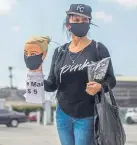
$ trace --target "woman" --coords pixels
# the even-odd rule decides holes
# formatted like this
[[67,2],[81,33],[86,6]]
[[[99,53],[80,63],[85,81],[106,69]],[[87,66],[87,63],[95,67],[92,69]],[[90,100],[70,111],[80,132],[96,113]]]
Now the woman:
[[[56,117],[57,127],[60,139],[62,145],[93,145],[94,139],[93,133],[94,125],[94,95],[100,92],[102,87],[106,92],[108,91],[105,82],[107,82],[112,89],[116,83],[115,77],[113,71],[112,63],[110,62],[107,73],[103,82],[102,83],[92,82],[88,82],[87,70],[87,66],[89,65],[91,61],[98,61],[98,58],[96,46],[96,42],[93,40],[89,40],[86,36],[90,28],[91,20],[92,20],[91,13],[91,7],[83,4],[72,4],[67,12],[67,16],[65,25],[67,29],[70,33],[72,38],[71,42],[62,46],[62,47],[55,50],[52,61],[50,73],[48,79],[44,81],[44,86],[46,91],[53,91],[57,90],[57,100]],[[101,43],[99,43],[99,53],[101,56],[101,58],[110,57],[109,53],[106,47]]]

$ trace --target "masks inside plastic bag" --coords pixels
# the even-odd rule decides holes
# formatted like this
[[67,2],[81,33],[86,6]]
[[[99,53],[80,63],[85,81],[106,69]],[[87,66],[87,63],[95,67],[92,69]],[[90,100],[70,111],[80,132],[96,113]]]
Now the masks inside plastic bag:
[[91,81],[96,81],[100,82],[103,81],[104,78],[106,74],[108,67],[110,59],[110,57],[106,57],[108,58],[105,58],[97,62],[92,62],[91,65],[88,66],[88,80]]

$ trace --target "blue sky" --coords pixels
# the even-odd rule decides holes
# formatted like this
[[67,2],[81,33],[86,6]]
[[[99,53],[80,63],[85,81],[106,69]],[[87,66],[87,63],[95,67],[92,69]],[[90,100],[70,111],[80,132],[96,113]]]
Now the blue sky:
[[[27,70],[24,61],[23,57],[24,41],[28,38],[33,35],[47,35],[51,36],[53,40],[61,44],[69,41],[66,36],[62,29],[63,22],[66,15],[65,11],[69,9],[70,4],[74,3],[74,0],[57,0],[59,1],[51,0],[50,1],[44,0],[0,0],[0,50],[1,54],[0,65],[1,66],[0,73],[0,87],[9,86],[9,77],[8,66],[13,66],[13,76],[14,74],[13,82],[14,86],[21,88],[25,88],[25,82]],[[106,45],[111,55],[113,63],[115,74],[121,74],[127,76],[137,76],[137,64],[136,66],[137,58],[137,0],[75,0],[75,3],[82,3],[87,4],[91,6],[93,11],[93,19],[94,23],[98,24],[99,28],[92,26],[90,30],[90,39],[94,39],[101,42]],[[51,43],[50,45],[48,54],[43,65],[46,78],[49,71],[51,59],[54,50],[58,45]]]

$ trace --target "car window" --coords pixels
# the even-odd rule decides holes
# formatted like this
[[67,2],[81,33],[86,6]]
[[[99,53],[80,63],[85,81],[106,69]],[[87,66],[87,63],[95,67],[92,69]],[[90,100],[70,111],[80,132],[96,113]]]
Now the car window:
[[137,113],[137,108],[135,108],[134,111],[135,112]]
[[133,112],[137,113],[137,108],[130,108],[130,110],[129,108],[127,112],[132,113]]
[[0,113],[9,113],[9,111],[4,109],[0,109]]

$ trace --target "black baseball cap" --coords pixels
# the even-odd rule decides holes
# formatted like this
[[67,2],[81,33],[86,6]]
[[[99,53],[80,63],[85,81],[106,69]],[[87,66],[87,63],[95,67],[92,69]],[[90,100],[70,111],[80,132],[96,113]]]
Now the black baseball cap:
[[[71,4],[70,7],[71,8],[67,11],[65,12],[69,15],[74,15],[72,14],[82,16],[87,18],[92,19],[92,14],[91,16],[92,10],[92,9],[89,5],[81,4]],[[91,24],[96,26],[98,26],[92,23]]]

